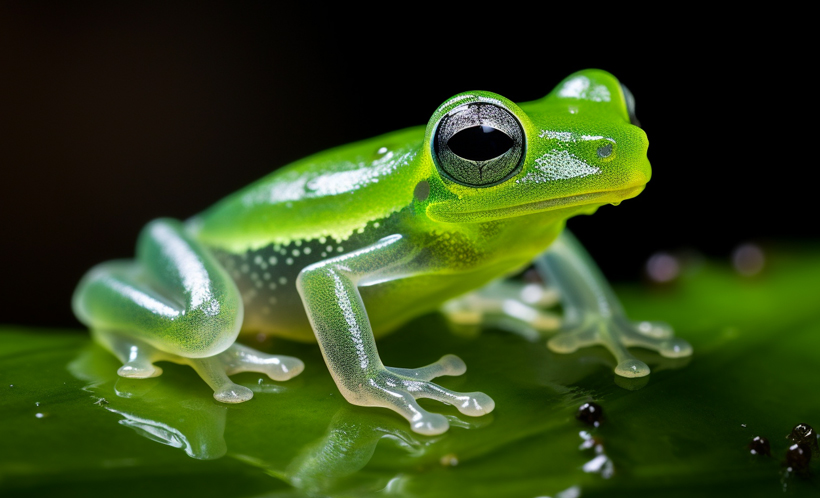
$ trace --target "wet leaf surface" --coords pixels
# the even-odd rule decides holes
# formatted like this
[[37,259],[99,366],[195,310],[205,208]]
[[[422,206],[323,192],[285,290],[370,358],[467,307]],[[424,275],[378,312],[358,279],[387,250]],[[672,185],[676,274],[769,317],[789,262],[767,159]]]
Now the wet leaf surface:
[[[496,329],[473,335],[453,334],[440,314],[421,317],[378,343],[385,365],[413,367],[431,363],[447,352],[459,355],[469,366],[465,376],[441,379],[443,386],[462,391],[483,390],[495,399],[497,408],[491,415],[472,419],[436,402],[422,402],[426,408],[448,415],[453,428],[443,436],[425,437],[410,432],[407,422],[388,410],[352,407],[339,395],[316,347],[274,339],[243,341],[265,351],[297,356],[306,362],[306,372],[289,382],[275,382],[247,372],[233,378],[256,391],[252,402],[229,406],[214,402],[209,388],[187,367],[165,363],[163,376],[142,381],[117,378],[118,362],[83,332],[0,328],[0,491],[3,496],[225,496],[503,496],[507,497],[564,496],[767,496],[785,491],[789,496],[816,496],[820,488],[820,455],[814,455],[807,472],[789,472],[783,464],[791,442],[786,437],[797,423],[820,426],[820,311],[820,253],[783,251],[770,255],[763,273],[750,278],[739,275],[728,267],[708,262],[665,287],[634,286],[618,290],[631,317],[668,322],[696,348],[692,359],[672,361],[645,351],[639,356],[654,368],[649,379],[615,379],[612,358],[602,349],[582,350],[571,355],[554,355],[543,345]],[[604,412],[597,429],[575,418],[579,407],[593,400]],[[771,457],[749,453],[749,442],[758,435],[771,442]]]

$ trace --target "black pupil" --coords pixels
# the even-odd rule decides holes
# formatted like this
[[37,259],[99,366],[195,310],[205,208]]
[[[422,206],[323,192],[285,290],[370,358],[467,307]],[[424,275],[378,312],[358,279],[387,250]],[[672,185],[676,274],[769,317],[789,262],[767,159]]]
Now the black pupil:
[[514,143],[512,139],[503,132],[492,127],[483,125],[467,128],[456,133],[447,143],[451,151],[462,158],[474,161],[485,161],[499,156],[503,154],[513,147]]

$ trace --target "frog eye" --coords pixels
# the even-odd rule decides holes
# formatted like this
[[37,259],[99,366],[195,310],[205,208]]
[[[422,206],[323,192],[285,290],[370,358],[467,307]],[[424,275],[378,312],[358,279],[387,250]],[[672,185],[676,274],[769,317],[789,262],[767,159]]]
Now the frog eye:
[[497,105],[481,102],[475,102],[459,106],[451,110],[440,119],[433,138],[433,158],[439,170],[452,180],[464,185],[482,187],[489,186],[502,182],[516,173],[521,165],[524,149],[523,130],[517,118],[509,111]]
[[621,83],[621,89],[623,93],[628,115],[631,123],[633,125],[640,127],[640,123],[636,116],[635,111],[635,99],[632,93],[626,86]]

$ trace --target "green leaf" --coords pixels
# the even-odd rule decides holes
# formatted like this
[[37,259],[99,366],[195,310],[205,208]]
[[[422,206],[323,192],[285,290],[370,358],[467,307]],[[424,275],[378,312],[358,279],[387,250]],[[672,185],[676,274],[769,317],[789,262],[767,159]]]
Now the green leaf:
[[[820,427],[820,310],[818,292],[820,253],[779,252],[769,256],[764,273],[746,278],[712,262],[690,269],[674,284],[663,287],[632,286],[618,291],[633,318],[667,321],[695,347],[692,359],[673,361],[645,351],[636,353],[654,369],[649,379],[616,379],[610,355],[598,347],[567,355],[550,353],[542,340],[534,342],[494,329],[475,335],[453,335],[441,315],[425,315],[378,343],[385,365],[411,367],[427,364],[450,352],[459,355],[470,368],[464,376],[442,379],[443,386],[462,391],[483,390],[496,400],[496,410],[487,416],[471,419],[444,405],[424,401],[425,407],[448,415],[453,428],[439,437],[412,434],[406,421],[387,409],[351,407],[339,394],[316,347],[276,339],[246,340],[252,347],[303,358],[307,369],[298,377],[282,384],[247,372],[233,378],[256,391],[253,401],[231,406],[214,402],[210,389],[187,367],[163,363],[163,376],[142,381],[117,378],[118,361],[82,332],[0,328],[0,492],[4,496],[225,496],[521,496],[768,496],[785,491],[792,496],[817,496],[818,452],[806,473],[787,472],[783,464],[791,428],[801,422]],[[599,428],[588,427],[574,417],[580,404],[593,400],[603,407],[604,417]],[[752,455],[747,446],[755,435],[770,439],[772,456]]]

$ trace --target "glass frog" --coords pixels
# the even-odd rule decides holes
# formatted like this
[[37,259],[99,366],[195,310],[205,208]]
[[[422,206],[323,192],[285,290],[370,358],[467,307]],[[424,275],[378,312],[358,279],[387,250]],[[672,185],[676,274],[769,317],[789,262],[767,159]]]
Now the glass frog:
[[188,364],[213,388],[216,400],[232,404],[252,399],[252,390],[229,381],[229,374],[252,370],[282,381],[299,374],[305,366],[296,358],[265,354],[235,342],[240,332],[262,333],[317,342],[340,393],[353,405],[386,407],[407,418],[414,432],[436,435],[449,429],[446,417],[420,408],[416,398],[430,398],[453,405],[464,414],[477,417],[494,410],[494,402],[487,394],[453,392],[430,381],[438,376],[464,374],[465,362],[452,354],[422,368],[396,368],[383,365],[374,340],[409,320],[459,297],[451,317],[481,317],[486,310],[499,310],[529,328],[547,328],[538,304],[499,293],[483,292],[481,299],[469,299],[472,293],[535,262],[563,297],[563,329],[547,343],[557,353],[600,343],[615,355],[618,375],[633,377],[648,375],[649,367],[629,354],[626,346],[644,346],[670,358],[690,355],[691,347],[661,324],[630,322],[589,256],[563,227],[567,218],[639,195],[650,178],[646,135],[636,124],[632,94],[613,76],[602,70],[585,70],[569,76],[544,98],[518,105],[499,95],[481,90],[459,94],[440,105],[425,127],[411,128],[322,152],[281,168],[184,222],[160,218],[149,223],[138,237],[135,259],[102,263],[89,271],[72,297],[75,315],[92,330],[93,337],[123,361],[118,375],[142,379],[162,373],[154,363],[162,360]]

